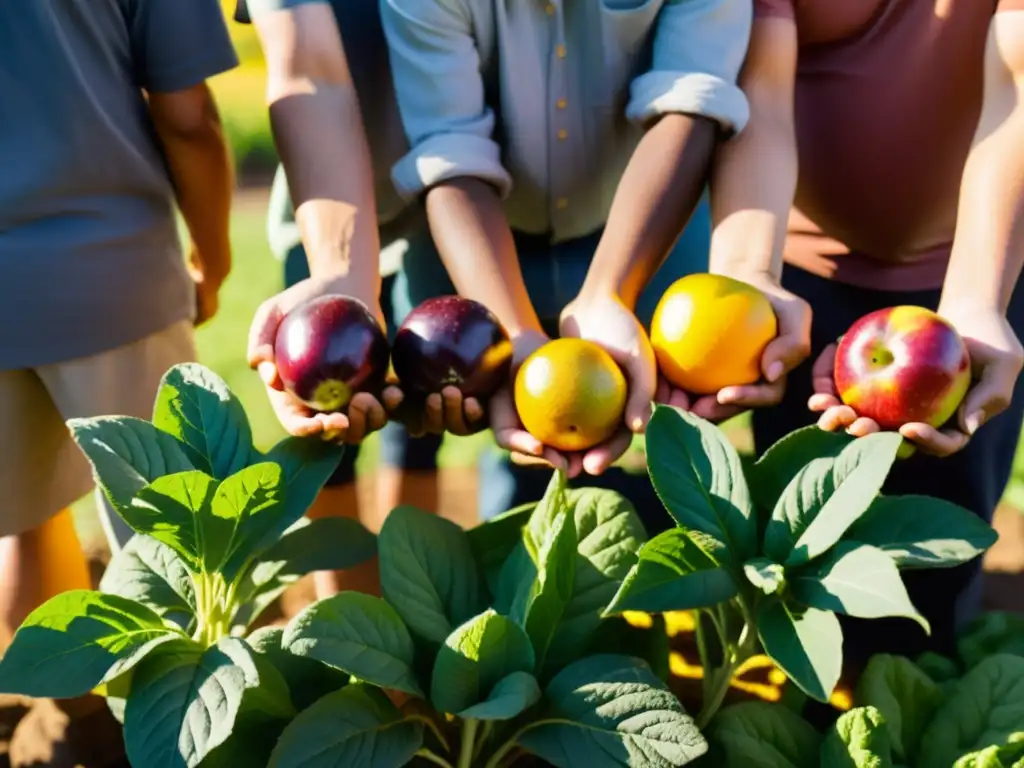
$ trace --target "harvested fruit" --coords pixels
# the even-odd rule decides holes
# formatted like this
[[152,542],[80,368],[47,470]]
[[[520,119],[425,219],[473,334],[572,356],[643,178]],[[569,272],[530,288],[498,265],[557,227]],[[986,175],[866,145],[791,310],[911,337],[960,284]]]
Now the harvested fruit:
[[698,395],[713,394],[725,387],[752,384],[761,379],[761,359],[766,347],[777,335],[777,321],[771,304],[763,293],[751,285],[725,276],[709,274],[694,274],[679,279],[668,288],[656,308],[651,325],[651,341],[661,373],[669,382],[683,390]]
[[587,450],[610,438],[622,424],[627,395],[627,383],[624,375],[612,357],[594,342],[572,338],[564,338],[548,342],[527,358],[517,373],[514,390],[514,399],[518,414],[525,429],[544,444],[557,450],[571,452]]
[[840,399],[860,416],[871,418],[884,430],[897,430],[906,423],[917,422],[940,427],[952,417],[966,395],[971,379],[969,354],[964,341],[954,327],[936,313],[918,306],[898,306],[875,311],[859,319],[841,338],[835,357],[834,379]]
[[297,307],[287,314],[278,329],[275,346],[275,360],[284,388],[314,411],[337,412],[345,408],[355,393],[365,391],[377,394],[382,390],[388,370],[390,353],[386,336],[374,316],[362,302],[347,296],[333,295],[316,298]]
[[508,334],[493,313],[480,303],[458,296],[445,296],[427,300],[414,309],[405,320],[397,332],[392,347],[392,364],[403,389],[420,394],[440,392],[444,387],[455,386],[464,396],[487,399],[509,380],[512,357],[512,345]]

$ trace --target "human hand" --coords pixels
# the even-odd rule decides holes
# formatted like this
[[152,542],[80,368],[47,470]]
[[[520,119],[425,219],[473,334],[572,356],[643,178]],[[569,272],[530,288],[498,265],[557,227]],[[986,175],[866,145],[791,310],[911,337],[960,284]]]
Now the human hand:
[[[250,367],[257,370],[266,387],[268,397],[279,421],[290,435],[302,437],[318,435],[325,440],[355,444],[359,443],[369,434],[382,428],[387,420],[385,408],[372,393],[360,392],[354,395],[343,413],[320,413],[312,410],[294,396],[284,390],[274,359],[274,349],[278,327],[286,315],[297,306],[316,297],[334,294],[353,295],[343,279],[308,278],[265,301],[256,311],[250,328],[247,357]],[[378,298],[357,297],[371,310],[383,329],[385,325]],[[388,386],[381,399],[395,398],[394,386]]]
[[472,435],[487,428],[487,414],[483,405],[476,397],[465,397],[456,386],[446,386],[440,392],[422,396],[404,392],[401,388],[401,382],[385,390],[383,397],[385,407],[389,415],[402,423],[413,437],[429,434],[442,435],[445,431],[458,436]]
[[810,350],[811,307],[803,299],[781,287],[773,276],[766,273],[746,274],[733,276],[755,287],[767,297],[776,316],[777,326],[776,337],[766,346],[761,359],[762,381],[752,384],[725,387],[713,395],[694,396],[674,387],[662,377],[659,382],[655,398],[657,402],[682,408],[714,423],[719,423],[752,408],[770,407],[779,403],[784,395],[787,375],[808,357]]
[[190,252],[186,267],[195,287],[196,307],[195,326],[199,327],[213,318],[219,309],[219,291],[227,275],[208,268],[194,244]]
[[[956,424],[943,429],[919,422],[905,424],[899,430],[901,435],[925,453],[942,457],[951,455],[963,449],[980,426],[1007,408],[1012,398],[1015,383],[1024,363],[1024,349],[1003,314],[993,309],[961,305],[940,306],[940,314],[954,326],[964,339],[970,358],[974,382],[957,412]],[[813,373],[815,394],[809,401],[810,410],[822,413],[818,425],[830,431],[845,428],[849,434],[859,437],[881,430],[874,420],[859,416],[852,408],[841,403],[835,390],[833,376],[836,345],[832,345],[824,351],[815,364]]]
[[524,429],[514,402],[514,384],[516,375],[523,362],[535,351],[550,340],[541,331],[523,332],[512,338],[513,348],[513,357],[509,381],[490,399],[490,422],[497,444],[512,453],[512,460],[521,464],[546,464],[563,471],[570,477],[578,475],[582,467],[578,456],[565,455],[547,446]]
[[629,449],[633,434],[643,433],[649,420],[658,383],[656,359],[646,332],[634,314],[617,296],[610,294],[579,296],[563,310],[560,320],[561,336],[584,339],[596,343],[608,352],[623,371],[627,381],[628,391],[622,426],[607,441],[584,452],[578,460],[585,471],[592,475],[600,475]]

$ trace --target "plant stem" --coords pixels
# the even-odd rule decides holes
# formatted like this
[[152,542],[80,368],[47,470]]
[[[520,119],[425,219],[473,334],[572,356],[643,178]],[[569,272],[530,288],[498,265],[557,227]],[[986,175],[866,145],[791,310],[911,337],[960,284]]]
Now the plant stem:
[[430,750],[426,748],[422,748],[415,753],[416,756],[421,757],[443,768],[454,768],[448,761],[434,753]]
[[477,740],[477,743],[473,753],[473,759],[476,760],[479,756],[483,749],[492,732],[494,721],[492,720],[488,720],[484,722],[484,727]]
[[460,753],[457,768],[471,768],[474,755],[474,749],[477,731],[480,721],[475,719],[467,719],[464,724],[460,749]]
[[519,734],[517,733],[497,750],[486,763],[485,768],[497,768],[501,765],[502,761],[516,746],[517,739]]
[[724,665],[710,675],[711,681],[705,688],[705,701],[696,722],[699,728],[703,730],[708,724],[720,708],[727,694],[733,677],[736,671],[752,654],[755,643],[756,633],[753,626],[751,614],[744,601],[740,598],[737,605],[745,621],[738,640],[735,644],[729,642],[725,629],[725,617],[723,612],[715,622],[725,657]]

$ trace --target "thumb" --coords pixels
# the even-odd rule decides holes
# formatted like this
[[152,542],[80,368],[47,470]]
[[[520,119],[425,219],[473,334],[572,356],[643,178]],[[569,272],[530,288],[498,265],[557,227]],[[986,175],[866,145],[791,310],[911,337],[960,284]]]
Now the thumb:
[[256,310],[249,332],[247,351],[247,361],[251,368],[258,370],[260,376],[268,386],[277,388],[278,378],[274,358],[274,347],[277,333],[284,314],[276,298],[265,302]]
[[812,373],[813,390],[815,394],[821,394],[836,395],[834,380],[834,370],[837,345],[833,343],[824,349],[813,364]]
[[630,431],[640,434],[645,429],[652,411],[652,403],[656,395],[658,383],[657,367],[653,349],[644,338],[639,348],[623,362],[627,377],[629,388],[625,411],[625,422]]
[[810,355],[811,349],[810,335],[811,325],[810,307],[803,301],[795,297],[791,297],[776,309],[779,327],[777,336],[768,344],[762,357],[762,371],[765,378],[769,383],[773,383],[799,365]]
[[1011,401],[1016,376],[1008,367],[993,362],[984,369],[980,379],[969,391],[959,411],[959,425],[962,431],[972,436],[980,426],[1007,408]]

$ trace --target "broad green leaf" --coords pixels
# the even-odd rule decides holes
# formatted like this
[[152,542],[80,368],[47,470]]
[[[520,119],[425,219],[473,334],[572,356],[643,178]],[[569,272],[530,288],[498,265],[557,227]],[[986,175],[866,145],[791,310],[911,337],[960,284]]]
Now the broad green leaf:
[[509,720],[517,716],[536,703],[541,698],[541,691],[537,680],[527,672],[515,672],[501,680],[493,687],[484,701],[458,713],[461,719],[489,720]]
[[646,446],[649,471],[655,490],[668,511],[681,526],[702,532],[723,543],[726,549],[724,560],[732,564],[741,563],[757,554],[757,522],[739,455],[723,433],[711,423],[676,408],[656,405],[646,432]]
[[127,756],[132,764],[149,768],[195,768],[216,748],[229,739],[247,697],[254,697],[254,705],[270,716],[289,717],[293,712],[287,691],[271,669],[258,666],[251,650],[238,638],[227,638],[204,650],[199,645],[169,644],[144,660],[135,670],[125,711],[124,731]]
[[311,520],[304,517],[261,555],[250,576],[254,593],[269,584],[290,584],[302,576],[316,571],[348,569],[368,561],[376,554],[377,538],[355,519],[343,517],[324,517]]
[[808,463],[787,486],[774,509],[765,534],[765,554],[770,558],[787,566],[798,566],[817,557],[833,546],[866,511],[881,489],[902,443],[900,433],[880,432],[853,441],[834,458],[817,458]]
[[962,671],[958,663],[949,657],[930,651],[926,651],[914,659],[914,664],[923,672],[936,683],[941,684],[957,681],[961,677]]
[[100,591],[138,602],[148,607],[161,616],[176,623],[186,629],[195,615],[195,592],[191,574],[182,560],[172,548],[148,536],[134,535],[122,549],[113,556],[99,584]]
[[962,633],[957,642],[957,651],[967,668],[971,668],[993,655],[1006,653],[1024,657],[1024,615],[1002,611],[992,611],[984,613],[972,621]]
[[157,646],[183,636],[164,622],[154,611],[142,604],[119,596],[86,590],[74,590],[57,595],[32,612],[20,627],[0,660],[0,693],[49,698],[71,698],[85,695],[106,679],[111,679],[129,670]]
[[210,508],[210,517],[203,519],[203,556],[208,571],[220,571],[228,584],[233,583],[250,562],[262,552],[262,542],[280,537],[286,527],[283,523],[284,503],[281,469],[277,464],[266,462],[248,467],[224,480],[217,489]]
[[872,706],[855,708],[841,715],[829,731],[822,746],[820,764],[829,768],[893,768],[892,747],[885,719],[879,711]]
[[173,436],[140,419],[122,416],[69,420],[67,424],[75,440],[92,464],[95,477],[115,510],[123,516],[137,493],[147,485],[161,477],[194,469],[183,444]]
[[565,497],[568,510],[573,516],[577,536],[577,551],[572,596],[565,607],[548,652],[547,664],[560,667],[578,658],[600,624],[603,610],[614,597],[624,579],[637,561],[637,552],[646,540],[646,533],[631,502],[617,492],[596,488],[583,488],[568,491]]
[[814,424],[791,432],[769,447],[748,473],[751,479],[751,493],[758,506],[768,511],[773,509],[786,487],[805,465],[818,458],[835,458],[854,438],[843,432],[827,432]]
[[871,658],[858,681],[855,700],[860,705],[872,707],[881,713],[889,734],[895,760],[914,765],[918,754],[922,735],[944,697],[939,686],[906,657],[883,654],[876,654]]
[[911,602],[896,565],[888,555],[874,547],[856,542],[841,542],[818,562],[812,564],[792,581],[792,596],[797,602],[817,608],[861,618],[905,617],[916,621],[926,632],[930,632],[929,624],[918,612]]
[[531,502],[515,508],[482,523],[467,531],[468,539],[476,561],[484,574],[492,594],[496,591],[498,578],[502,565],[522,539],[522,529],[537,506],[537,502]]
[[714,606],[736,596],[738,590],[730,573],[720,566],[714,555],[717,547],[699,532],[675,528],[654,537],[641,548],[638,561],[629,572],[607,610],[607,614],[634,611],[657,613]]
[[535,664],[534,652],[529,638],[521,627],[510,619],[488,610],[457,628],[446,640],[436,656],[432,676],[431,701],[439,711],[450,714],[459,713],[485,701],[494,687],[503,679],[516,672],[532,672]]
[[744,564],[744,574],[751,585],[767,595],[776,594],[786,583],[784,566],[765,558],[756,558]]
[[327,695],[298,715],[284,731],[272,755],[268,768],[401,768],[409,763],[423,743],[423,726],[420,722],[401,719],[400,713],[381,691],[365,684],[352,684],[341,690]]
[[834,613],[810,607],[805,608],[778,601],[771,601],[758,613],[757,624],[760,640],[765,652],[788,677],[809,696],[823,702],[827,702],[839,679],[842,665],[842,630]]
[[[287,437],[279,442],[265,455],[254,451],[254,457],[250,460],[251,464],[267,461],[277,463],[281,468],[285,484],[285,510],[282,522],[282,530],[286,529],[300,519],[310,508],[320,491],[339,466],[345,448],[334,443],[318,439]],[[268,546],[274,542],[263,542]]]
[[567,495],[567,478],[561,470],[554,471],[544,494],[531,513],[523,530],[523,540],[530,555],[536,561],[539,552],[550,531],[562,515],[569,509]]
[[1020,739],[1011,743],[999,746],[991,746],[982,750],[965,755],[954,764],[953,768],[1024,768],[1024,733]]
[[821,737],[808,722],[785,707],[758,701],[752,701],[732,705],[722,710],[711,722],[709,735],[716,748],[724,757],[724,768],[818,768]]
[[382,599],[357,592],[342,592],[311,605],[297,615],[284,630],[282,645],[289,652],[315,659],[369,683],[418,695],[423,693],[413,674],[414,646],[408,630],[395,610]]
[[564,510],[555,520],[540,543],[536,563],[527,551],[525,545],[516,550],[503,568],[502,581],[511,581],[517,586],[509,615],[526,630],[535,652],[537,671],[543,671],[549,649],[574,593],[577,541],[574,516]]
[[378,549],[382,594],[414,634],[430,642],[442,644],[453,629],[481,611],[486,602],[480,588],[481,578],[466,534],[457,524],[436,515],[408,506],[401,506],[392,511],[384,522],[378,537]]
[[202,568],[204,539],[202,529],[204,521],[208,521],[212,515],[211,509],[218,481],[203,472],[192,470],[158,478],[139,491],[129,507],[124,510],[122,515],[129,526],[139,534],[148,535],[173,549],[193,572],[199,572]]
[[921,740],[920,755],[914,768],[944,768],[953,764],[964,755],[995,745],[1001,745],[1024,739],[1024,657],[1002,654],[990,657],[973,668],[940,707],[926,728]]
[[291,694],[291,699],[298,711],[302,711],[326,694],[340,689],[349,683],[350,676],[307,656],[301,656],[290,652],[283,647],[282,640],[284,631],[282,627],[272,626],[260,629],[250,635],[246,640],[253,650],[266,658],[280,673]]
[[157,396],[153,419],[154,426],[172,435],[181,441],[194,467],[218,479],[224,479],[247,466],[252,450],[252,434],[243,406],[224,381],[209,369],[197,363],[185,363],[171,368],[164,376]]
[[902,568],[948,567],[969,561],[982,554],[996,542],[998,535],[990,525],[968,510],[944,500],[932,497],[910,495],[906,496],[881,496],[875,499],[866,513],[850,529],[846,538],[872,545],[884,551]]
[[706,753],[708,745],[693,721],[670,691],[641,661],[624,656],[596,655],[575,662],[556,675],[545,690],[545,708],[534,724],[520,734],[518,741],[520,746],[556,767],[623,768],[630,766],[665,768],[685,765]]

